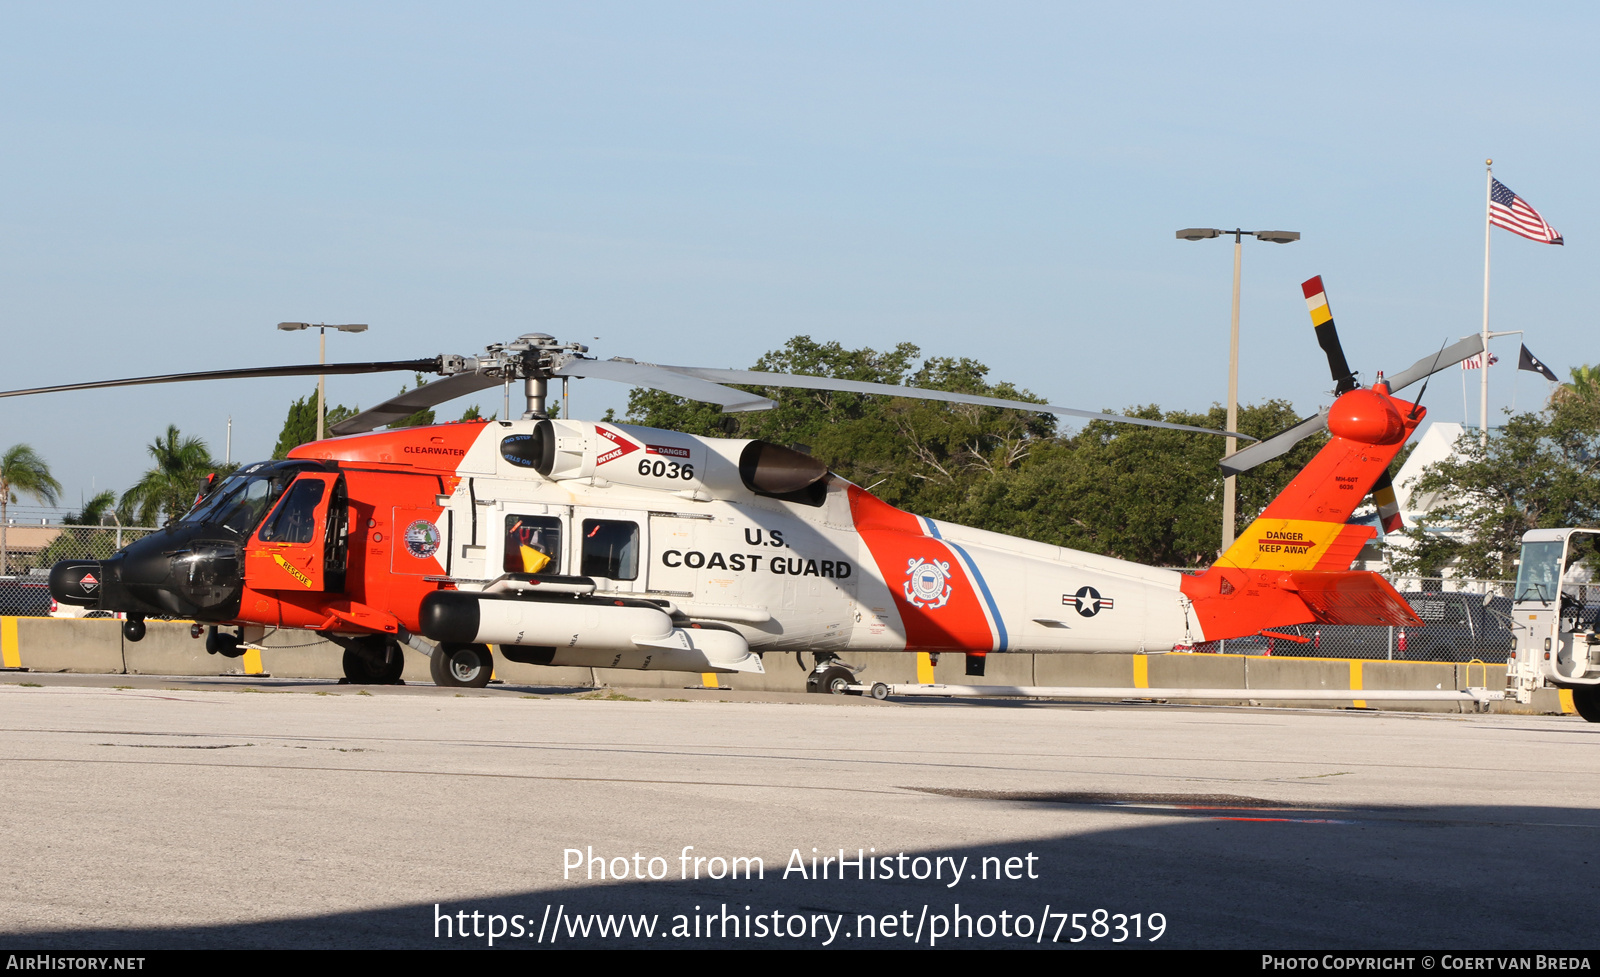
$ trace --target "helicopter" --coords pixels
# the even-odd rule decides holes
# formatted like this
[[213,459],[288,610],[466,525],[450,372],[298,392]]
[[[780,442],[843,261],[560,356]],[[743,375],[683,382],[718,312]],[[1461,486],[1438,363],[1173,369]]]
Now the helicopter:
[[[0,397],[178,381],[399,371],[441,376],[332,426],[332,437],[205,482],[190,512],[102,561],[64,560],[50,570],[50,593],[62,604],[123,613],[125,638],[142,639],[149,616],[193,618],[211,653],[235,658],[280,628],[312,631],[342,647],[344,676],[353,684],[397,683],[407,645],[426,655],[436,685],[481,688],[491,680],[496,655],[524,664],[711,673],[763,672],[767,652],[812,654],[809,689],[837,693],[854,682],[851,651],[964,653],[969,674],[982,675],[986,655],[1008,653],[1159,653],[1300,623],[1420,625],[1410,607],[1381,576],[1349,568],[1376,528],[1349,521],[1371,491],[1382,510],[1386,468],[1426,414],[1394,393],[1482,350],[1476,335],[1364,389],[1345,362],[1318,277],[1305,284],[1308,306],[1338,387],[1332,407],[1223,460],[1230,475],[1280,455],[1305,437],[1327,430],[1330,440],[1207,571],[1191,575],[930,519],[894,508],[799,449],[759,440],[702,437],[626,424],[548,416],[549,382],[598,377],[720,405],[727,412],[767,409],[774,401],[731,385],[823,389],[983,405],[1250,439],[1233,432],[1040,404],[865,381],[593,358],[586,346],[533,332],[476,356],[197,372],[6,391]],[[527,402],[521,418],[378,430],[397,419],[466,394],[518,382]]]

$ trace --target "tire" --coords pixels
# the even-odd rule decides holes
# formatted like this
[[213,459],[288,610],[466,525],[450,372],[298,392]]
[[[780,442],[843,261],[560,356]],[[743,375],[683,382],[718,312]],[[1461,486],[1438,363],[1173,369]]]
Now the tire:
[[854,674],[847,668],[835,665],[829,667],[814,677],[814,682],[811,686],[811,691],[818,693],[840,695],[848,694],[846,686],[855,684],[856,680]]
[[435,684],[441,687],[466,688],[482,688],[488,685],[493,673],[493,657],[488,647],[482,644],[463,645],[459,644],[441,643],[430,658],[430,672]]
[[348,648],[343,651],[342,665],[346,680],[350,684],[356,685],[375,684],[367,653],[361,649],[353,648]]
[[890,693],[888,685],[879,681],[871,687],[871,697],[876,700],[882,701],[887,699]]
[[399,684],[404,670],[404,658],[402,649],[397,644],[379,640],[365,640],[345,650],[343,656],[343,667],[348,684],[371,684],[388,685]]
[[1574,706],[1581,717],[1591,723],[1600,723],[1600,687],[1591,686],[1571,689]]
[[383,658],[371,668],[375,683],[391,685],[401,684],[405,666],[404,650],[398,642],[385,642],[383,649]]

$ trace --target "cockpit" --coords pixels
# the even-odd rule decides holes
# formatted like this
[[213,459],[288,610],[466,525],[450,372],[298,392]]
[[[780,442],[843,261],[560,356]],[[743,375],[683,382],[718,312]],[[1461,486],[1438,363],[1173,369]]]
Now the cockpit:
[[[226,620],[236,615],[244,586],[244,555],[249,538],[296,477],[303,473],[325,471],[324,465],[307,459],[255,463],[204,489],[192,510],[160,531],[138,540],[105,561],[65,561],[51,570],[52,596],[65,603],[126,611],[130,617],[161,614],[192,617],[199,620]],[[307,504],[314,510],[326,487],[314,480],[278,509],[270,530],[273,540],[296,541],[308,536]]]
[[201,497],[191,511],[178,520],[179,524],[205,524],[241,537],[248,535],[282,493],[285,487],[299,472],[321,470],[321,466],[313,462],[288,461],[252,465],[228,477]]

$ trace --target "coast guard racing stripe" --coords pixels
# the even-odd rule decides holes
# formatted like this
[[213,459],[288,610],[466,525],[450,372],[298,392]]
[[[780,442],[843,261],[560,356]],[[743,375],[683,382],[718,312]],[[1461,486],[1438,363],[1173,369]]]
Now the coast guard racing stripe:
[[975,586],[967,561],[949,544],[926,534],[920,518],[889,505],[857,487],[849,486],[849,497],[854,524],[891,592],[904,627],[907,650],[987,652],[1002,647],[987,615],[980,586]]

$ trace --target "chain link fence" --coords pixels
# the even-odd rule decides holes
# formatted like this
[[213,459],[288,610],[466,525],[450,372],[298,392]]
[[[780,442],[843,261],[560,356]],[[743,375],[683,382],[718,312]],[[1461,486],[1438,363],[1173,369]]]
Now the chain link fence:
[[102,560],[133,541],[155,531],[152,527],[86,526],[51,524],[26,524],[14,522],[0,525],[0,565],[4,571],[0,576],[0,615],[45,616],[50,615],[52,602],[48,589],[48,572],[55,563],[64,560]]
[[[1389,579],[1423,622],[1422,627],[1384,627],[1306,624],[1267,629],[1271,633],[1196,645],[1196,652],[1281,656],[1447,662],[1504,662],[1512,650],[1511,609],[1515,581],[1396,576]],[[1587,588],[1600,600],[1600,586]]]

